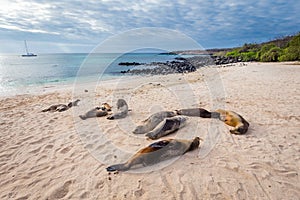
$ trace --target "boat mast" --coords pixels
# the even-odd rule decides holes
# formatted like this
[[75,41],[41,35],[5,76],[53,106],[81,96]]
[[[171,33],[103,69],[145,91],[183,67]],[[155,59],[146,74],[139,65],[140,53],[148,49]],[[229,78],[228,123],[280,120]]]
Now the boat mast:
[[26,53],[28,55],[29,54],[26,40],[24,40]]

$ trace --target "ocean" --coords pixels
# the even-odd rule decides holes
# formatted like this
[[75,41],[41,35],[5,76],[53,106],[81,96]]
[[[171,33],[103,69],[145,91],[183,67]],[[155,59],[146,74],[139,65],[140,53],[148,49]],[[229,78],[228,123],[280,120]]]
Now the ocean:
[[154,53],[140,53],[116,54],[109,53],[103,54],[86,54],[84,53],[80,54],[42,54],[35,57],[22,57],[19,55],[0,55],[0,96],[6,95],[29,87],[50,85],[53,84],[72,84],[75,80],[80,81],[88,81],[95,77],[99,79],[106,80],[118,78],[121,76],[129,76],[119,72],[134,68],[142,67],[144,66],[125,66],[117,65],[121,62],[137,62],[141,63],[164,62],[173,60],[177,55]]

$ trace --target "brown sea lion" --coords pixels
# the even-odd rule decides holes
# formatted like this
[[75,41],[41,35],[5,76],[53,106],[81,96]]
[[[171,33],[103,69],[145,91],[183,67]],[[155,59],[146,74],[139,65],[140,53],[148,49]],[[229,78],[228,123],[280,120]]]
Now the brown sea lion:
[[128,106],[125,100],[123,99],[118,99],[117,103],[117,107],[118,111],[111,116],[107,117],[107,119],[111,120],[125,118],[128,114]]
[[206,118],[211,118],[211,112],[208,111],[202,108],[188,108],[190,109],[185,109],[175,110],[178,115],[192,116]]
[[247,132],[249,125],[249,124],[242,116],[235,112],[226,110],[219,109],[212,113],[212,116],[214,116],[222,121],[226,124],[230,126],[235,127],[234,129],[230,130],[230,133],[235,134],[244,134]]
[[151,131],[152,130],[161,122],[166,118],[170,117],[174,117],[176,114],[175,112],[171,111],[160,111],[162,112],[155,113],[150,116],[145,120],[142,122],[145,124],[137,126],[133,132],[135,134],[143,134]]
[[146,166],[152,165],[165,160],[178,156],[182,155],[189,151],[191,151],[199,147],[200,141],[200,137],[196,137],[191,140],[177,139],[169,139],[163,140],[153,143],[146,147],[140,150],[130,158],[127,162],[120,164],[112,165],[106,168],[107,172],[116,171],[125,171],[135,167],[141,166],[145,167]]
[[147,137],[154,140],[160,138],[176,131],[180,128],[184,126],[186,123],[187,118],[182,116],[173,116],[175,117],[167,118],[166,118],[160,123],[151,131],[146,134]]

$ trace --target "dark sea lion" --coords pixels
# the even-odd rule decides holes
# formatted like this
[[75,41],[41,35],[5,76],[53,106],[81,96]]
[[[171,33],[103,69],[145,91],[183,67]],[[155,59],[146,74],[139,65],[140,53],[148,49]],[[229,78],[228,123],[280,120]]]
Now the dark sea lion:
[[43,109],[42,112],[53,112],[57,111],[57,108],[62,107],[67,105],[61,104],[55,104],[57,105],[53,105],[46,109]]
[[125,118],[128,114],[128,106],[125,100],[123,99],[118,99],[117,103],[117,107],[118,111],[111,116],[107,117],[107,119],[111,120]]
[[232,134],[244,134],[247,132],[249,125],[249,124],[242,116],[235,112],[226,110],[218,109],[211,115],[215,117],[213,118],[217,118],[224,122],[226,124],[230,126],[235,127],[232,131],[231,129],[230,132]]
[[55,104],[57,105],[53,105],[46,109],[42,110],[42,112],[57,112],[55,111],[61,112],[69,109],[69,107],[67,105],[63,104]]
[[174,117],[176,114],[175,112],[171,111],[160,111],[162,112],[155,113],[150,116],[145,120],[142,122],[145,124],[137,126],[133,132],[135,134],[142,134],[150,132],[152,130],[161,122],[166,118],[170,117]]
[[176,113],[179,115],[192,116],[206,118],[211,118],[211,112],[208,111],[202,108],[190,108],[188,109],[184,109],[176,110]]
[[167,118],[166,118],[160,123],[151,131],[146,134],[147,137],[151,139],[157,139],[167,135],[176,131],[180,128],[184,126],[186,123],[187,118],[182,116],[173,116],[175,117]]
[[140,150],[130,158],[127,162],[120,164],[112,165],[106,168],[107,172],[116,171],[125,171],[135,167],[141,166],[145,167],[146,166],[152,165],[171,158],[182,155],[189,151],[191,151],[199,147],[200,141],[200,137],[196,137],[191,140],[177,139],[171,139],[163,140],[153,143],[146,147]]

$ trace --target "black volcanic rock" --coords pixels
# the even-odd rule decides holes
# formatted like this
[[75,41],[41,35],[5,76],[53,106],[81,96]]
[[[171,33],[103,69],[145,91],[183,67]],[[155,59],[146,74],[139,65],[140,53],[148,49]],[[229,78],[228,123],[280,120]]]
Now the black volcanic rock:
[[131,62],[121,62],[117,65],[130,66],[135,66],[140,65],[144,65],[145,63]]

